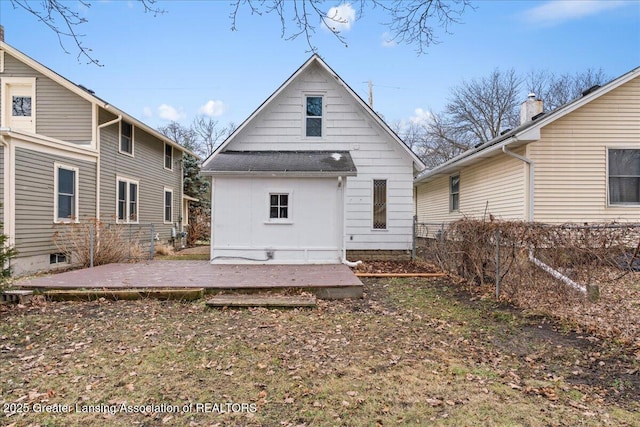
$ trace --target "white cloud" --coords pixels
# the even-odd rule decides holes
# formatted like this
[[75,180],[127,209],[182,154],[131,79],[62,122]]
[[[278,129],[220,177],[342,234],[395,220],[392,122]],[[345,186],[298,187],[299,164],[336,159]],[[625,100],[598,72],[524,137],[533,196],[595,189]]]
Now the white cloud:
[[384,32],[381,36],[381,45],[384,47],[392,47],[396,46],[396,43],[394,39],[393,41],[393,36],[388,32]]
[[553,0],[525,11],[524,16],[528,22],[544,25],[553,25],[572,20],[580,19],[588,16],[597,14],[603,11],[616,8],[630,4],[631,3],[623,1],[601,0]]
[[182,119],[186,118],[186,113],[181,109],[177,109],[174,107],[167,104],[161,104],[158,108],[158,114],[161,119],[171,121],[178,121]]
[[214,117],[222,115],[226,110],[227,106],[222,101],[218,100],[209,100],[207,103],[200,107],[199,113],[204,114],[208,116]]
[[356,12],[350,3],[344,3],[338,6],[330,8],[323,23],[325,27],[330,27],[332,31],[340,32],[350,30],[356,19]]
[[144,107],[143,109],[143,113],[142,113],[145,118],[149,118],[153,117],[153,112],[151,108],[149,107]]
[[410,122],[416,124],[425,124],[432,120],[432,114],[428,111],[421,108],[416,108],[414,111],[414,115],[409,118]]

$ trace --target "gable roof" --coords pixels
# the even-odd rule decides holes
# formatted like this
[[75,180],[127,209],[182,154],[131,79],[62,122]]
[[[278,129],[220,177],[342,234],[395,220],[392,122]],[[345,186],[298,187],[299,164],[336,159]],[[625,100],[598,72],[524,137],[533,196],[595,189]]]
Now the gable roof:
[[373,109],[347,84],[326,64],[318,54],[314,54],[303,64],[275,91],[246,119],[203,163],[203,169],[206,169],[211,161],[218,153],[222,152],[241,131],[247,127],[249,123],[263,111],[276,97],[287,89],[297,77],[314,64],[318,64],[322,69],[333,77],[356,101],[370,116],[379,125],[383,128],[414,162],[414,168],[418,170],[424,169],[425,165],[419,158],[399,137]]
[[0,48],[9,54],[75,94],[89,102],[98,106],[118,116],[131,123],[136,127],[141,129],[164,142],[185,153],[193,156],[199,159],[199,156],[151,127],[102,99],[83,86],[74,83],[40,63],[13,47],[0,40]]
[[432,169],[421,172],[414,180],[415,184],[426,182],[440,175],[452,173],[463,167],[492,156],[501,151],[503,146],[517,147],[540,139],[540,130],[545,126],[557,120],[622,85],[640,76],[640,66],[630,71],[600,87],[587,90],[585,94],[549,112],[542,113],[533,120],[511,130],[487,142],[468,150],[456,157]]

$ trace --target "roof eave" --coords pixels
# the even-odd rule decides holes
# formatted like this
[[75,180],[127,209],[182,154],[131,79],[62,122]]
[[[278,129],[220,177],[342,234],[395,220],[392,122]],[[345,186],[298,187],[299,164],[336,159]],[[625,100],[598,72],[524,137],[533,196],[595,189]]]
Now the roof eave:
[[213,177],[220,176],[251,177],[286,177],[323,178],[340,177],[357,176],[357,171],[333,171],[329,172],[315,171],[219,171],[203,170],[200,172],[204,175]]

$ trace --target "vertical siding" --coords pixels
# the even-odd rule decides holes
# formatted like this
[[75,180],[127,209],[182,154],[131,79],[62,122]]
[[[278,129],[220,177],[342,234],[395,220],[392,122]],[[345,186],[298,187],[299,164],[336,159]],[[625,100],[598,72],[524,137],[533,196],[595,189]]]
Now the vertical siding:
[[36,133],[49,137],[80,144],[87,144],[91,142],[92,136],[92,110],[91,103],[77,95],[13,57],[5,52],[5,66],[4,73],[0,73],[0,77],[36,77],[36,98],[35,102],[36,120]]
[[[100,145],[100,216],[103,221],[114,221],[116,217],[116,177],[122,177],[138,181],[139,213],[139,223],[144,224],[152,223],[164,242],[170,238],[172,225],[164,223],[164,187],[173,188],[173,223],[180,222],[182,197],[181,176],[182,172],[181,163],[181,152],[174,149],[173,171],[164,169],[164,142],[135,127],[134,134],[134,157],[119,153],[118,149],[119,139],[118,135],[119,127],[117,123],[101,130]],[[116,118],[108,113],[101,111],[100,116],[100,123],[104,123]]]
[[[490,214],[497,218],[504,219],[526,219],[526,190],[527,170],[524,163],[500,153],[494,157],[482,160],[475,164],[460,170],[460,188],[459,211],[455,212],[449,212],[449,175],[437,177],[428,183],[417,185],[417,214],[419,222],[450,222],[464,217],[480,219]],[[523,154],[524,148],[513,151],[519,154]]]
[[[250,125],[237,135],[227,150],[345,150],[350,152],[358,171],[358,175],[347,179],[346,208],[347,249],[354,250],[379,249],[409,249],[412,243],[413,189],[413,161],[407,154],[369,115],[336,80],[317,65],[313,65],[300,75],[257,116]],[[304,136],[304,110],[305,94],[322,94],[324,98],[323,138],[308,138]],[[372,179],[387,179],[388,197],[388,230],[372,230]]]
[[636,78],[544,127],[541,133],[541,140],[528,145],[527,155],[536,162],[535,191],[535,221],[554,223],[573,222],[599,222],[616,220],[635,221],[640,220],[640,206],[607,206],[607,148],[640,148],[640,78]]
[[18,257],[47,254],[57,251],[52,239],[53,232],[54,204],[55,189],[54,184],[54,163],[59,162],[79,169],[79,216],[80,220],[95,216],[96,197],[95,190],[96,167],[95,163],[44,153],[23,148],[16,148],[16,160],[15,171],[16,193],[15,220],[16,248],[19,252]]

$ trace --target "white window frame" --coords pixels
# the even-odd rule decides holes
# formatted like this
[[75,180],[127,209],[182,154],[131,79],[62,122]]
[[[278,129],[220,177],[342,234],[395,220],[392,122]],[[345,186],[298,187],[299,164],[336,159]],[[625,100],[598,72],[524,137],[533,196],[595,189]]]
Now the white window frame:
[[633,147],[629,146],[607,146],[606,149],[606,206],[613,208],[631,208],[640,209],[640,203],[610,203],[610,181],[609,160],[610,150],[635,150],[640,151],[640,150],[637,146]]
[[0,112],[0,127],[11,127],[9,122],[12,112],[12,101],[9,88],[12,86],[30,86],[31,92],[31,110],[32,126],[27,130],[33,133],[36,133],[37,116],[36,112],[37,108],[36,87],[36,77],[0,77],[0,101],[1,105]]
[[2,50],[0,50],[0,73],[3,73],[4,71],[4,67],[5,63],[4,59],[5,59],[4,53],[6,53]]
[[[163,159],[164,169],[166,170],[173,171],[174,152],[174,148],[172,145],[165,142],[164,147]],[[170,147],[171,151],[170,167],[167,167],[167,147]]]
[[[448,180],[449,212],[459,212],[460,208],[460,203],[461,199],[460,194],[460,186],[461,180],[460,173],[459,172],[449,175]],[[457,193],[453,193],[452,184],[452,179],[456,177],[458,178],[458,189]],[[453,198],[454,194],[457,194],[457,201],[458,207],[454,208]]]
[[[372,178],[371,181],[371,220],[371,230],[377,232],[381,232],[389,230],[389,206],[388,202],[389,198],[389,179],[385,177],[378,178]],[[375,181],[385,181],[385,228],[375,228]]]
[[[70,166],[62,163],[54,162],[54,206],[53,219],[54,223],[79,223],[79,168],[74,166]],[[60,168],[74,172],[74,214],[72,218],[59,218],[58,215],[59,179],[58,177]]]
[[[303,97],[304,98],[303,107],[303,119],[304,123],[303,130],[303,137],[311,139],[321,139],[325,137],[326,110],[325,101],[325,94],[321,93],[305,93]],[[317,97],[321,98],[322,114],[321,116],[307,116],[307,98]],[[317,118],[319,117],[321,121],[321,135],[317,136],[311,136],[307,135],[307,118]]]
[[[164,224],[171,224],[173,223],[174,211],[174,193],[173,189],[168,187],[164,187],[163,196],[163,220]],[[170,209],[171,209],[169,222],[168,220],[167,222],[166,213],[166,197],[167,193],[171,193],[171,204]]]
[[[135,126],[131,123],[121,120],[119,123],[118,145],[118,149],[119,153],[132,157],[135,157],[135,142],[134,144],[135,136]],[[122,150],[122,128],[123,122],[131,126],[131,153]]]
[[[115,213],[116,223],[127,224],[139,224],[140,199],[140,185],[138,180],[117,176],[116,181]],[[119,182],[126,182],[125,191],[126,191],[125,198],[125,219],[120,219],[118,214],[119,202]],[[135,219],[133,222],[130,218],[130,204],[131,200],[130,195],[130,184],[136,184],[136,206]]]
[[[266,219],[265,224],[283,224],[288,225],[293,224],[293,191],[289,189],[275,188],[267,191],[266,198]],[[270,201],[272,195],[288,195],[287,204],[287,218],[270,218],[271,199]]]

